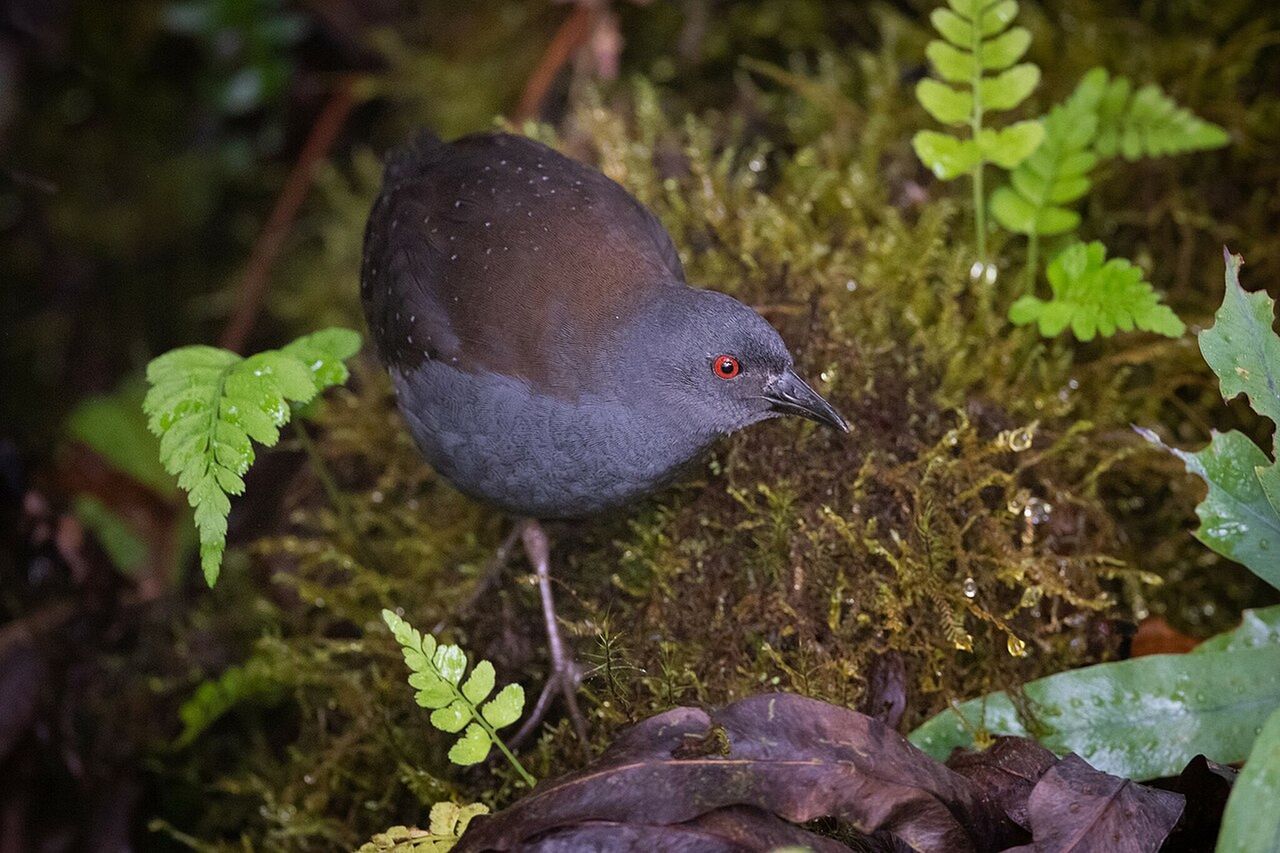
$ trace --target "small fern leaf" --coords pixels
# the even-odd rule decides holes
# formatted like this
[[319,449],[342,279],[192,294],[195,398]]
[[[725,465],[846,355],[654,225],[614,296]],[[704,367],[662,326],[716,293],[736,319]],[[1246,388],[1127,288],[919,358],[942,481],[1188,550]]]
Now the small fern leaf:
[[[1179,106],[1156,85],[1150,84],[1135,90],[1128,78],[1118,77],[1107,83],[1098,107],[1099,125],[1094,147],[1101,157],[1122,156],[1128,160],[1170,155],[1225,146],[1231,139],[1224,129],[1195,115],[1187,109]],[[1102,69],[1094,69],[1090,74],[1099,75],[1105,80],[1107,75]]]
[[533,780],[498,737],[496,730],[516,722],[523,710],[525,696],[519,684],[506,685],[486,703],[495,685],[494,666],[488,661],[480,661],[464,680],[467,664],[466,654],[457,645],[439,645],[431,635],[423,635],[392,611],[383,610],[383,619],[401,647],[404,660],[411,672],[409,683],[418,690],[415,699],[420,706],[432,709],[430,724],[438,730],[450,734],[463,733],[448,751],[449,758],[454,764],[469,765],[483,761],[495,745],[499,749],[526,782],[532,785]]
[[1011,306],[1008,317],[1016,325],[1035,323],[1044,337],[1054,337],[1069,328],[1079,340],[1088,341],[1099,335],[1109,337],[1119,330],[1129,331],[1136,328],[1171,337],[1180,336],[1185,330],[1184,324],[1159,298],[1138,268],[1125,259],[1105,260],[1105,249],[1102,243],[1095,241],[1087,244],[1076,242],[1057,255],[1048,265],[1047,274],[1054,296],[1048,301],[1025,295]]
[[916,135],[912,144],[920,160],[940,179],[947,180],[973,172],[988,162],[1012,169],[1029,156],[1043,138],[1043,130],[1036,122],[1022,122],[999,131],[981,127],[983,114],[1012,109],[1024,101],[1040,80],[1040,69],[1032,63],[1019,63],[1030,45],[1031,35],[1024,27],[1009,27],[1019,8],[1015,0],[948,0],[950,9],[935,9],[930,20],[942,38],[929,42],[925,52],[939,80],[924,79],[916,87],[917,99],[930,115],[943,124],[953,126],[972,125],[975,134],[970,140],[926,130]]
[[1000,224],[1011,231],[1027,235],[1055,235],[1073,231],[1080,222],[1080,215],[1066,206],[1082,197],[1092,187],[1087,173],[1097,164],[1097,156],[1090,150],[1097,128],[1096,110],[1087,99],[1074,97],[1057,106],[1043,119],[1044,142],[1011,173],[1010,183],[994,191],[990,204],[992,213]]
[[229,351],[207,346],[183,347],[161,355],[148,364],[147,379],[151,386],[142,404],[151,431],[160,437],[160,461],[187,494],[199,535],[202,571],[210,587],[216,582],[224,551],[231,496],[244,492],[244,475],[255,459],[253,441],[269,447],[277,442],[280,428],[290,419],[290,404],[307,403],[323,388],[346,378],[346,368],[339,362],[359,349],[359,335],[338,328],[302,338],[284,350],[268,351],[245,358]]

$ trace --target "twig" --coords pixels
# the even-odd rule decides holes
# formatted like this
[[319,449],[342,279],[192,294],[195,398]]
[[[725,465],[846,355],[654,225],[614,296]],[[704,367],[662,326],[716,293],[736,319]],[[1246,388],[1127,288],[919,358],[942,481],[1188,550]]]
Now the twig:
[[597,10],[592,3],[578,3],[559,27],[528,80],[516,108],[511,117],[513,122],[520,123],[536,117],[539,113],[547,94],[560,72],[575,52],[587,42],[594,26]]
[[245,344],[259,313],[271,271],[283,248],[293,223],[314,179],[319,164],[326,157],[355,102],[353,78],[348,76],[341,79],[317,119],[254,247],[238,284],[235,308],[221,338],[221,347],[240,352]]

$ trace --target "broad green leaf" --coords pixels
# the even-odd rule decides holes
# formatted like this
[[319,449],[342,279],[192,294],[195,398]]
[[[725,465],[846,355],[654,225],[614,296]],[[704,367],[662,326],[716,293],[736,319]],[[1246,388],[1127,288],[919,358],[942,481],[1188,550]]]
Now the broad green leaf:
[[[1073,751],[1100,770],[1127,778],[1142,779],[1176,775],[1196,753],[1225,764],[1245,759],[1259,726],[1280,703],[1280,645],[1194,655],[1155,655],[1059,673],[1026,684],[1022,690],[1025,702],[1014,703],[1008,694],[1000,693],[965,702],[932,718],[910,735],[911,742],[935,758],[944,761],[955,747],[973,747],[975,731],[1032,737],[1059,754]],[[1029,718],[1019,714],[1018,704],[1029,710]]]
[[1016,27],[982,44],[982,69],[987,70],[999,70],[1007,68],[1023,57],[1028,49],[1031,41],[1030,32],[1023,27]]
[[1030,296],[1022,297],[1012,305],[1008,316],[1015,325],[1037,324],[1042,335],[1052,337],[1069,328],[1079,340],[1090,340],[1097,335],[1109,336],[1120,330],[1141,329],[1176,338],[1186,329],[1169,307],[1160,304],[1158,296],[1143,278],[1141,270],[1123,259],[1105,260],[1105,247],[1096,241],[1089,244],[1075,243],[1060,252],[1048,265],[1047,276],[1053,291],[1053,297],[1049,302]]
[[490,750],[492,742],[487,732],[478,723],[470,723],[462,737],[458,739],[448,752],[450,761],[461,766],[467,766],[479,763],[486,758]]
[[1241,624],[1234,629],[1214,636],[1197,645],[1190,653],[1197,654],[1245,648],[1253,648],[1269,645],[1280,645],[1280,604],[1266,608],[1245,610],[1242,616]]
[[979,88],[981,93],[976,95],[987,110],[1008,110],[1017,106],[1034,90],[1040,79],[1040,69],[1032,63],[1024,63],[1012,67],[992,77],[983,79]]
[[[1215,431],[1208,446],[1195,454],[1172,448],[1168,450],[1183,460],[1188,471],[1202,478],[1208,486],[1208,496],[1196,508],[1201,523],[1195,537],[1216,552],[1246,566],[1271,585],[1280,589],[1280,516],[1267,498],[1258,475],[1258,469],[1272,467],[1270,460],[1248,437],[1237,431],[1219,433]],[[1150,432],[1143,432],[1148,439],[1158,442]]]
[[472,720],[471,706],[465,701],[461,699],[457,699],[445,707],[434,710],[430,716],[430,722],[436,729],[448,733],[455,733],[461,731],[466,724]]
[[950,180],[971,172],[981,161],[981,156],[976,143],[971,140],[962,140],[936,131],[918,131],[912,139],[913,148],[920,160],[941,180]]
[[1216,846],[1217,853],[1275,853],[1280,850],[1280,784],[1280,709],[1276,709],[1271,715],[1262,728],[1240,774],[1233,785],[1222,820],[1222,827]]
[[926,55],[941,78],[954,83],[970,83],[978,72],[978,67],[974,55],[966,50],[959,49],[943,41],[933,40],[926,45]]
[[461,689],[463,694],[473,705],[484,701],[493,689],[495,684],[495,674],[493,665],[488,660],[481,660],[473,669],[471,674],[462,685]]
[[525,699],[523,689],[519,684],[510,684],[505,687],[489,702],[482,707],[481,712],[485,720],[495,729],[503,728],[515,722],[522,713]]
[[1225,292],[1222,305],[1216,313],[1214,324],[1199,335],[1200,349],[1206,361],[1218,377],[1222,396],[1229,400],[1240,394],[1246,395],[1252,408],[1280,426],[1280,336],[1271,330],[1275,317],[1273,301],[1263,289],[1252,293],[1245,292],[1239,282],[1240,256],[1226,254]]
[[999,130],[984,128],[980,133],[978,139],[978,147],[984,159],[1011,170],[1032,154],[1044,139],[1044,127],[1039,122],[1030,120],[1016,123]]
[[962,125],[969,121],[973,107],[973,99],[969,92],[958,90],[931,79],[923,79],[917,85],[916,92],[917,98],[921,104],[936,120],[945,124]]

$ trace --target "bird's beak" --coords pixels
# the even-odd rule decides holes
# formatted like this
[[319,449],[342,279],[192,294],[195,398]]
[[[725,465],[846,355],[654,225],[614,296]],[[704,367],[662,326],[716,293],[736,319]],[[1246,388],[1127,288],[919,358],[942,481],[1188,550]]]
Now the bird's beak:
[[793,371],[789,369],[765,387],[764,396],[771,404],[772,410],[784,414],[797,415],[826,425],[845,433],[849,431],[848,423],[832,406]]

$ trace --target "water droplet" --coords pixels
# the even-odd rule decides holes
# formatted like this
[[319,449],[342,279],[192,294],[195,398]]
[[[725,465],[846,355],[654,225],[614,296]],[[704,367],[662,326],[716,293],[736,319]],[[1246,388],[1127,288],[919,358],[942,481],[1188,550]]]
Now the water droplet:
[[966,577],[962,584],[962,591],[965,597],[972,599],[976,597],[978,590],[977,582],[971,577]]
[[760,157],[755,157],[750,160],[747,167],[753,172],[758,173],[762,171],[765,165],[764,160]]
[[846,291],[852,292],[856,291],[858,287],[857,281],[853,279],[848,279],[845,284]]
[[1033,440],[1033,430],[1026,428],[1021,428],[1010,432],[1007,441],[1009,449],[1015,452],[1022,452],[1030,448]]
[[972,651],[973,647],[973,641],[972,636],[966,633],[956,638],[954,645],[957,650],[968,651]]
[[979,261],[975,261],[970,268],[970,276],[973,281],[980,282],[990,285],[994,284],[998,277],[998,271],[995,265],[991,263],[983,263]]
[[1022,511],[1024,517],[1031,525],[1038,525],[1044,523],[1049,520],[1053,509],[1051,504],[1038,498],[1031,498],[1027,502]]
[[1010,633],[1007,637],[1007,650],[1010,655],[1014,657],[1023,657],[1027,655],[1027,651],[1026,642]]

